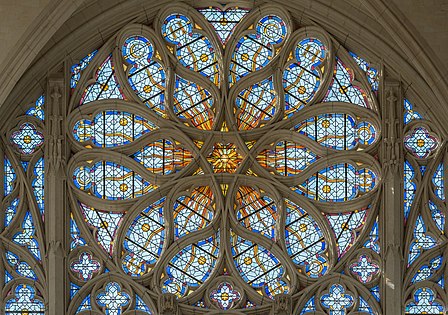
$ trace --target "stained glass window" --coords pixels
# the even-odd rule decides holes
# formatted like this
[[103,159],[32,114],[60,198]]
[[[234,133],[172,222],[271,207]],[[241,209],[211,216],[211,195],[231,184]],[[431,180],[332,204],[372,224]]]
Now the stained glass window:
[[[377,287],[379,279],[378,205],[374,202],[382,175],[378,160],[380,127],[376,92],[380,74],[361,57],[331,50],[331,39],[325,31],[316,29],[307,34],[294,29],[286,12],[268,9],[259,11],[231,6],[198,7],[196,11],[186,6],[165,10],[154,24],[155,33],[141,25],[141,31],[125,30],[120,34],[115,51],[105,46],[75,65],[72,104],[80,104],[69,113],[70,142],[75,149],[69,167],[74,208],[71,220],[71,271],[75,277],[76,309],[81,310],[99,306],[106,314],[119,314],[130,308],[133,289],[117,278],[91,290],[83,290],[83,282],[94,284],[104,263],[98,254],[110,256],[108,264],[145,283],[149,278],[160,293],[170,293],[196,307],[215,309],[249,308],[273,302],[278,296],[302,291],[307,282],[319,284],[322,277],[336,272],[360,288],[356,289],[336,284],[320,288],[321,295],[312,300],[337,314],[346,314],[357,303],[361,311],[379,310],[373,294],[358,297],[361,286]],[[90,74],[90,78],[79,77],[80,71]],[[346,273],[338,264],[347,264]],[[336,203],[340,211],[331,210]]]
[[[339,315],[359,313],[381,315],[385,290],[383,265],[391,247],[383,237],[385,233],[384,193],[392,172],[403,178],[403,187],[394,186],[394,199],[402,199],[403,212],[404,237],[400,249],[404,259],[403,308],[407,314],[444,314],[447,217],[445,199],[446,151],[442,129],[421,114],[424,107],[405,98],[396,101],[402,106],[391,123],[383,101],[382,66],[369,56],[347,51],[332,35],[317,25],[304,27],[288,9],[269,5],[240,7],[233,4],[191,5],[165,5],[155,18],[125,26],[101,47],[72,60],[66,70],[67,111],[56,119],[46,111],[56,97],[35,93],[27,108],[4,130],[3,185],[1,231],[2,271],[6,314],[45,314],[48,248],[48,208],[49,184],[54,177],[52,161],[67,157],[59,166],[67,176],[63,194],[66,241],[67,309],[69,314],[159,314],[162,307],[180,307],[186,314],[229,311],[267,312],[291,298],[294,315],[317,313]],[[55,138],[51,133],[56,124],[67,137]],[[68,152],[58,151],[62,140]]]

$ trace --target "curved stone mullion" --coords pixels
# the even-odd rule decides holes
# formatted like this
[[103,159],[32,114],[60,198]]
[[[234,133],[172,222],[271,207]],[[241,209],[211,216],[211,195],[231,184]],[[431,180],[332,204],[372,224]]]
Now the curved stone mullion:
[[371,86],[367,79],[367,75],[363,72],[353,59],[348,53],[346,49],[339,43],[333,38],[333,44],[335,48],[337,57],[342,59],[342,60],[346,65],[348,64],[350,68],[354,71],[354,78],[352,83],[355,85],[359,85],[363,89],[367,96],[368,100],[372,107],[371,110],[378,113],[380,108],[376,96],[373,94]]
[[83,236],[87,238],[87,244],[90,248],[94,248],[95,253],[97,254],[99,259],[101,259],[104,263],[104,268],[108,268],[113,272],[121,273],[121,269],[113,263],[110,258],[111,258],[99,244],[97,240],[95,239],[96,229],[92,227],[89,227],[85,220],[83,215],[80,210],[78,201],[75,196],[72,189],[68,189],[68,197],[70,206],[72,211],[71,212],[73,215],[73,219],[77,224],[78,228]]
[[5,254],[5,250],[10,251],[19,257],[19,259],[25,261],[31,268],[36,275],[38,279],[37,281],[45,285],[46,283],[46,273],[42,263],[37,261],[24,247],[18,245],[13,242],[8,238],[0,234],[0,239],[1,243],[0,248],[1,252],[4,253],[0,259],[4,261],[3,266],[6,270],[12,271],[20,277],[21,277],[9,264],[6,260]]
[[[279,71],[281,71],[281,78],[287,66],[298,60],[294,56],[295,49],[299,40],[308,37],[315,37],[318,39],[323,41],[323,43],[327,49],[324,64],[325,73],[321,73],[319,68],[317,69],[322,76],[322,80],[316,93],[310,101],[310,105],[316,102],[322,100],[325,96],[332,79],[333,75],[332,69],[334,69],[334,62],[333,41],[329,34],[322,28],[318,26],[305,26],[297,29],[291,36],[289,41],[282,52],[279,64]],[[286,53],[291,52],[291,57]],[[282,87],[282,94],[284,94],[283,85]]]
[[[343,270],[346,275],[350,275],[361,285],[366,287],[370,289],[375,286],[380,284],[381,278],[381,274],[380,270],[382,269],[381,260],[381,256],[375,252],[369,249],[363,248],[358,248],[352,252],[350,259],[348,259],[343,269]],[[366,283],[360,283],[351,272],[350,268],[351,264],[356,262],[358,257],[364,254],[372,258],[372,261],[377,264],[380,268],[378,273],[372,278],[372,280]],[[368,295],[371,295],[370,291]]]
[[83,94],[88,85],[92,83],[96,82],[95,76],[98,69],[103,63],[106,58],[113,52],[115,40],[115,36],[112,36],[99,50],[94,58],[83,72],[83,74],[80,79],[74,91],[73,91],[68,104],[68,112],[71,112],[75,110],[80,107],[80,101]]
[[415,285],[421,282],[421,281],[412,284],[411,281],[413,277],[420,268],[425,264],[429,264],[430,260],[440,255],[443,260],[442,265],[439,270],[435,272],[430,276],[431,280],[426,281],[431,281],[443,274],[447,264],[446,259],[448,252],[448,245],[447,247],[448,242],[445,242],[444,245],[434,247],[434,248],[427,250],[421,254],[405,272],[404,279],[403,283],[405,288]]

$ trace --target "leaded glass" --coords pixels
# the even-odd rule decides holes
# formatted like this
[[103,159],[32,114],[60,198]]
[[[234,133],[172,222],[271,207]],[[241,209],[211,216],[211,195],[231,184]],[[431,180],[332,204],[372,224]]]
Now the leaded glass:
[[365,91],[358,86],[353,84],[354,79],[354,75],[353,70],[348,67],[343,63],[341,59],[337,58],[336,61],[336,65],[334,71],[332,83],[327,93],[326,97],[324,101],[329,102],[345,102],[350,103],[364,107],[370,108],[371,107],[367,98]]
[[217,85],[219,84],[219,70],[217,58],[214,47],[206,36],[194,32],[192,21],[186,16],[178,14],[174,14],[167,17],[164,22],[161,30],[164,38],[170,43],[176,46],[176,55],[181,64],[187,68],[208,77]]
[[223,10],[218,7],[208,7],[210,8],[198,9],[199,12],[202,13],[207,20],[213,27],[222,44],[226,44],[231,35],[235,28],[241,20],[249,11],[248,9],[238,8],[230,8]]
[[[249,9],[217,4],[195,9],[183,3],[175,7],[165,7],[150,26],[136,23],[125,27],[93,56],[76,66],[76,81],[67,118],[71,151],[66,171],[70,174],[69,197],[71,202],[69,266],[73,291],[70,309],[77,313],[100,310],[107,314],[157,311],[152,295],[168,300],[174,295],[182,309],[200,313],[223,310],[269,308],[283,295],[298,297],[303,308],[296,313],[325,311],[340,315],[355,311],[377,314],[380,307],[372,294],[378,294],[381,269],[379,238],[380,224],[378,195],[383,175],[379,161],[382,130],[376,95],[379,73],[361,58],[352,59],[342,46],[334,49],[335,39],[317,26],[306,30],[293,24],[288,12],[271,6]],[[443,219],[434,209],[434,223]],[[80,75],[84,68],[90,79]],[[130,277],[117,276],[118,271]],[[152,294],[142,294],[144,288]]]
[[12,133],[11,138],[11,142],[16,146],[20,153],[27,155],[34,154],[37,149],[43,145],[44,139],[43,134],[39,131],[36,128],[32,123],[25,123],[20,126],[18,131]]
[[298,43],[295,49],[295,56],[296,62],[289,65],[283,74],[283,85],[285,92],[285,114],[289,117],[309,103],[313,98],[321,85],[322,76],[324,71],[323,62],[326,57],[327,49],[322,42],[315,38],[306,38]]
[[41,299],[36,296],[36,290],[32,286],[25,284],[20,284],[16,286],[14,293],[14,298],[7,299],[5,306],[6,315],[21,315],[29,313],[39,315],[45,315],[45,306]]

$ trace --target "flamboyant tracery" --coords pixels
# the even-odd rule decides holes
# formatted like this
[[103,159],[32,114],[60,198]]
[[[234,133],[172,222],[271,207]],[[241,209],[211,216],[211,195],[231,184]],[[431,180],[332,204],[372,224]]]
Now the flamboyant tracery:
[[[158,314],[157,296],[172,294],[180,305],[189,305],[184,314],[205,314],[208,310],[259,309],[261,314],[280,297],[289,296],[294,300],[294,314],[382,314],[381,290],[384,255],[380,240],[381,183],[386,172],[379,159],[383,127],[379,100],[380,72],[356,54],[345,50],[325,31],[318,27],[294,27],[288,11],[271,6],[244,9],[237,6],[197,8],[181,4],[164,7],[152,25],[134,24],[125,27],[101,47],[70,67],[69,100],[65,129],[72,154],[66,166],[67,183],[69,247],[67,271],[71,288],[67,314]],[[1,139],[5,143],[2,237],[4,280],[3,292],[5,314],[45,314],[45,200],[45,100],[42,95],[10,124]],[[440,131],[420,114],[408,100],[404,100],[403,142],[398,150],[406,152],[403,168],[404,220],[406,228],[405,314],[444,314],[446,264],[443,253],[446,232],[443,141]]]

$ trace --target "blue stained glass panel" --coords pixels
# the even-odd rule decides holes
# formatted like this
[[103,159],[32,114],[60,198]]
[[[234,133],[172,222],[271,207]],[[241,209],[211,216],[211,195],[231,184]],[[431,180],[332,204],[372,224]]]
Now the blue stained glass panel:
[[257,159],[261,166],[262,166],[272,173],[277,175],[288,176],[293,176],[299,174],[303,171],[320,157],[307,148],[294,142],[286,141],[282,141],[271,145],[271,149],[264,150],[258,154]]
[[351,115],[339,113],[333,113],[329,114],[325,114],[309,118],[294,127],[294,130],[307,136],[321,145],[327,147],[337,150],[352,150],[356,148],[358,144],[367,146],[374,143],[378,136],[376,129],[372,123],[365,121],[356,124],[355,119]]
[[215,113],[214,112],[214,99],[208,90],[193,82],[176,75],[174,95],[174,112],[179,119],[187,121],[191,125],[198,129],[205,130],[211,130],[213,126]]
[[362,209],[352,212],[348,213],[330,214],[326,216],[329,223],[332,229],[334,234],[338,252],[338,257],[339,259],[346,254],[349,249],[353,246],[356,241],[360,231],[364,225],[367,214],[367,209]]
[[443,257],[441,256],[437,256],[429,261],[429,263],[421,266],[412,278],[411,283],[414,283],[430,279],[442,266],[443,264]]
[[305,271],[306,275],[312,278],[317,278],[327,273],[329,265],[329,263],[326,251],[327,247],[323,232],[319,225],[309,213],[292,201],[285,199],[286,210],[285,235],[286,245],[287,251],[294,263],[305,267]]
[[149,121],[139,116],[127,112],[112,110],[107,110],[94,115],[93,120],[84,119],[77,121],[73,128],[73,135],[75,139],[80,142],[86,142],[90,141],[94,145],[98,147],[109,148],[128,144],[133,142],[145,134],[158,129],[156,125]]
[[35,232],[35,226],[33,218],[30,212],[26,212],[26,213],[21,225],[21,229],[19,232],[15,233],[12,239],[13,242],[19,245],[27,248],[34,257],[36,259],[39,261],[41,260],[41,255],[40,251],[39,246]]
[[190,194],[184,194],[177,198],[173,206],[174,228],[175,237],[180,238],[189,234],[190,233],[200,230],[208,226],[213,219],[214,215],[214,195],[210,186],[201,186],[192,190]]
[[427,234],[427,229],[424,221],[421,215],[419,215],[416,221],[413,234],[414,238],[411,243],[410,247],[410,251],[408,259],[408,267],[422,254],[424,250],[430,249],[436,246],[437,244],[436,240],[431,236]]
[[236,26],[244,17],[249,11],[248,9],[238,8],[229,8],[225,10],[215,7],[210,7],[198,10],[214,28],[216,33],[222,44],[226,44]]
[[163,212],[165,201],[165,197],[153,203],[140,213],[134,220],[127,231],[123,245],[125,253],[122,259],[122,267],[124,271],[130,275],[139,277],[149,272],[157,261],[161,254],[165,240],[165,230]]
[[88,206],[84,204],[80,203],[80,209],[88,226],[94,231],[94,236],[98,243],[107,253],[111,255],[113,253],[115,236],[123,217],[124,213],[116,213],[103,210],[96,209]]
[[437,168],[432,178],[432,182],[434,186],[434,191],[437,197],[442,200],[445,200],[444,185],[444,167],[443,163],[440,163],[437,167]]
[[42,94],[36,101],[34,106],[27,110],[26,115],[33,116],[43,121],[44,119],[44,108],[45,98]]
[[44,192],[44,182],[45,182],[44,178],[45,174],[44,169],[44,159],[42,156],[36,163],[34,167],[33,174],[34,172],[34,178],[32,182],[32,184],[34,195],[36,199],[38,207],[41,213],[42,217],[44,216],[45,207],[44,200],[45,199]]
[[277,99],[278,99],[277,94],[274,88],[273,77],[270,77],[245,89],[239,93],[236,102],[237,111],[236,116],[237,124],[239,130],[250,130],[261,126],[265,124],[274,117],[276,111]]
[[180,297],[186,296],[192,292],[187,290],[189,287],[196,288],[202,285],[210,276],[213,271],[218,258],[219,248],[219,236],[217,235],[205,239],[195,243],[191,244],[184,248],[173,257],[166,268],[166,277],[163,281],[162,288],[162,292],[168,292]]
[[335,164],[335,165],[325,168],[318,172],[307,180],[302,184],[291,188],[296,192],[306,196],[311,199],[329,202],[342,202],[354,199],[361,195],[370,191],[377,185],[377,176],[373,171],[367,168],[356,170],[354,166],[350,164]]
[[7,298],[5,306],[6,315],[20,315],[24,314],[43,315],[45,314],[45,306],[41,299],[36,297],[36,289],[28,284],[20,284],[16,286],[14,293],[15,298]]
[[414,292],[413,301],[406,305],[406,314],[439,314],[444,315],[444,308],[440,303],[435,300],[436,298],[434,291],[431,288],[423,287],[418,289]]
[[404,118],[404,123],[407,124],[414,120],[418,120],[423,119],[423,117],[418,111],[414,110],[414,108],[413,104],[408,101],[410,100],[405,99],[404,102],[404,107],[405,111]]
[[336,60],[336,65],[334,71],[333,79],[326,96],[323,102],[343,102],[350,103],[364,107],[369,108],[371,107],[368,101],[366,93],[360,87],[353,84],[354,76],[352,69],[348,68],[338,57]]
[[296,61],[288,66],[283,73],[283,86],[285,93],[285,117],[290,117],[295,113],[311,102],[319,88],[324,70],[322,64],[327,54],[327,49],[320,40],[313,38],[307,38],[298,42],[295,51],[295,57]]
[[77,86],[81,76],[83,70],[86,69],[89,64],[95,56],[98,51],[99,50],[94,50],[82,59],[77,63],[71,66],[71,72],[70,87],[73,89]]
[[98,69],[95,76],[96,82],[93,83],[87,86],[81,99],[80,105],[99,100],[106,99],[122,99],[124,98],[117,80],[115,74],[114,65],[112,61],[112,53],[104,61]]
[[16,178],[16,174],[14,168],[13,168],[9,159],[5,157],[4,160],[4,195],[5,197],[9,195],[13,190],[15,185]]
[[265,194],[260,192],[249,186],[240,186],[236,195],[236,213],[238,221],[249,230],[272,239],[275,240],[275,226],[278,219],[277,206],[272,198]]
[[145,180],[141,176],[130,169],[114,162],[104,161],[99,161],[90,166],[81,166],[76,168],[73,175],[73,179],[75,186],[79,189],[90,193],[100,199],[115,200],[130,199],[142,196],[152,191],[158,187]]
[[126,39],[122,49],[122,55],[131,68],[128,71],[128,81],[130,85],[140,99],[144,103],[157,114],[163,117],[167,117],[166,112],[165,98],[166,82],[166,75],[164,67],[154,58],[154,47],[148,39],[142,36],[134,36]]
[[206,36],[194,31],[192,21],[186,16],[179,14],[172,14],[166,18],[162,26],[162,35],[168,42],[176,46],[176,55],[181,64],[192,71],[197,72],[207,77],[218,86],[219,82],[219,68],[216,53],[210,41]]
[[236,235],[233,232],[231,235],[232,253],[235,265],[243,280],[260,292],[264,292],[267,297],[274,299],[274,296],[279,294],[288,293],[289,289],[288,284],[283,280],[285,276],[285,270],[280,261],[268,250],[262,246]]
[[8,227],[13,219],[17,211],[17,208],[19,204],[20,199],[19,198],[15,198],[15,199],[11,201],[9,205],[6,207],[4,217],[5,223],[5,227]]
[[404,212],[405,220],[407,220],[409,215],[410,211],[415,195],[417,187],[415,183],[413,181],[415,174],[414,168],[412,166],[409,161],[406,160],[404,164]]
[[271,61],[275,55],[274,50],[274,46],[283,42],[287,35],[287,27],[285,22],[278,16],[271,15],[261,18],[256,25],[255,33],[246,35],[239,40],[235,48],[230,65],[230,74],[229,81],[231,86],[243,77],[244,77],[251,73],[259,70],[266,66]]
[[374,91],[378,91],[379,85],[379,75],[378,70],[370,66],[370,64],[364,59],[352,52],[349,52],[350,56],[351,55],[362,71],[364,71],[371,86],[373,92]]

